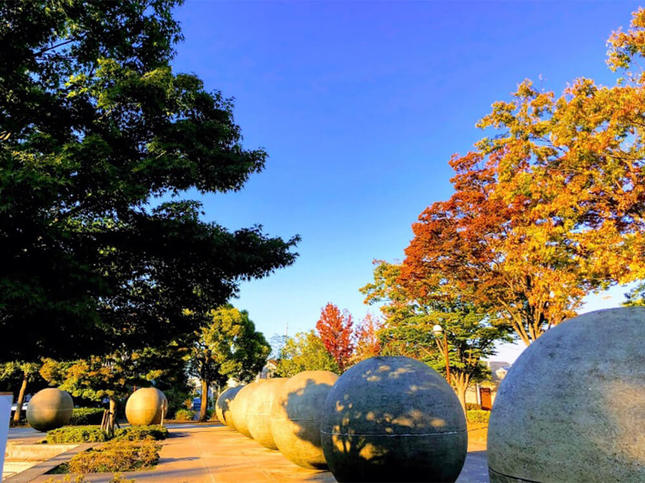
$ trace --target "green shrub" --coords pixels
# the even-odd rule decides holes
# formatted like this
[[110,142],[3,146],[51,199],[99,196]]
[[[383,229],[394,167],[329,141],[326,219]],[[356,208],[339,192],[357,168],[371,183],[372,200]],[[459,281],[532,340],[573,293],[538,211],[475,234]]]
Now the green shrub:
[[74,408],[71,420],[69,424],[72,425],[101,425],[103,416],[104,409],[100,408]]
[[481,405],[476,403],[466,403],[466,409],[467,411],[476,410],[481,410]]
[[151,425],[149,426],[131,426],[115,430],[114,436],[114,440],[122,441],[160,440],[166,439],[169,434],[167,428],[157,425]]
[[194,415],[193,411],[186,409],[180,409],[176,411],[174,419],[176,420],[183,421],[189,421],[193,420],[194,416]]
[[68,470],[72,473],[78,473],[85,474],[89,473],[118,472],[134,471],[147,469],[156,464],[159,459],[160,444],[150,440],[140,441],[123,441],[113,440],[99,448],[92,449],[75,455],[68,464]]
[[101,429],[99,425],[89,425],[87,426],[67,426],[49,431],[47,434],[47,444],[54,444],[81,443],[86,442],[103,442],[108,440],[107,434]]
[[468,410],[467,413],[467,418],[468,422],[475,423],[488,423],[490,416],[490,411],[482,410]]

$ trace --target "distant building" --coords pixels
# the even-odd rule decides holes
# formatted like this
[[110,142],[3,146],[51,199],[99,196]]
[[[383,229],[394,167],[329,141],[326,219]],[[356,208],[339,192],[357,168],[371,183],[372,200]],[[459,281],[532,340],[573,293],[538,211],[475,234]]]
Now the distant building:
[[495,399],[496,393],[500,383],[505,377],[511,367],[510,363],[503,361],[485,361],[486,366],[491,370],[491,377],[490,381],[485,381],[481,383],[471,385],[467,391],[466,396],[466,403],[486,408],[490,408]]

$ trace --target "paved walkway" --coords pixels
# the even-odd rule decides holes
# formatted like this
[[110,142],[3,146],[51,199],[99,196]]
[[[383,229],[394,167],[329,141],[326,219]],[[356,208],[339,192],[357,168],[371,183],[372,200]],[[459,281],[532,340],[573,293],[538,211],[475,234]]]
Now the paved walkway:
[[[140,482],[182,482],[199,483],[206,482],[217,483],[278,482],[315,482],[332,483],[336,481],[330,472],[307,470],[292,463],[278,452],[269,450],[250,439],[225,426],[216,424],[202,425],[169,425],[172,437],[166,440],[160,454],[160,462],[154,470],[146,472],[124,473],[123,477]],[[469,453],[458,483],[479,483],[488,482],[485,452],[480,444],[469,447]],[[110,481],[111,474],[89,475],[85,480],[106,482]],[[59,481],[59,476],[52,480],[52,475],[45,475],[35,480],[36,482]]]

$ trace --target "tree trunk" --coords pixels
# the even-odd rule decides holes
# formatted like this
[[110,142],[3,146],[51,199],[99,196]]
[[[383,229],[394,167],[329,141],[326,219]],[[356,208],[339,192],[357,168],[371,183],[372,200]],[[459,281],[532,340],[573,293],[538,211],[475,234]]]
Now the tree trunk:
[[201,404],[199,418],[200,421],[207,421],[208,396],[208,392],[209,386],[208,380],[202,379],[201,384]]
[[463,373],[458,373],[452,376],[452,380],[453,386],[465,416],[466,416],[466,394],[468,387],[470,383],[470,376]]
[[463,411],[464,411],[464,415],[466,415],[466,395],[467,387],[466,385],[458,384],[456,388],[457,395]]
[[18,424],[20,420],[22,411],[22,407],[28,382],[28,378],[25,374],[20,388],[16,405],[16,410],[14,414],[13,419],[14,423]]
[[116,418],[116,410],[117,404],[115,399],[111,398],[109,400],[109,410],[108,429],[108,433],[111,435],[115,434],[114,433],[114,429]]

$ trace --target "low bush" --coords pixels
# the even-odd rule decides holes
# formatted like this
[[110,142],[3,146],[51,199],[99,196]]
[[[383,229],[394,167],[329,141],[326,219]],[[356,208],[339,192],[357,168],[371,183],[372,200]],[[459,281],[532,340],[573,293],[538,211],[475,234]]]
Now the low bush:
[[102,430],[99,425],[89,425],[87,426],[67,426],[49,431],[46,439],[48,444],[62,444],[73,443],[96,442],[103,442],[108,440],[108,434]]
[[138,441],[125,441],[113,440],[99,448],[92,449],[75,455],[67,465],[68,472],[85,474],[89,473],[118,472],[134,471],[147,469],[155,465],[159,459],[160,444],[150,440]]
[[157,425],[151,425],[149,426],[131,426],[115,430],[114,437],[113,439],[119,441],[130,441],[153,440],[159,440],[166,439],[169,433],[167,428]]
[[189,421],[193,420],[194,416],[194,412],[190,410],[186,409],[180,409],[176,411],[174,419],[176,420],[183,421]]
[[103,416],[104,409],[100,408],[74,408],[73,411],[71,420],[69,424],[72,425],[101,425]]
[[488,423],[490,416],[490,411],[482,410],[468,410],[467,413],[467,418],[468,422],[475,423]]
[[466,403],[466,409],[467,411],[474,410],[481,410],[481,405],[476,403]]

